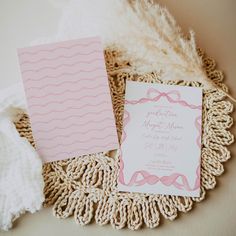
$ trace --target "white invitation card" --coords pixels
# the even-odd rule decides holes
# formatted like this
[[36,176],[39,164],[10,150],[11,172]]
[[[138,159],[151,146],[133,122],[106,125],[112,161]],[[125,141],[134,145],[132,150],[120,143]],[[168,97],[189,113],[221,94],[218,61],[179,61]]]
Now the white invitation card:
[[198,197],[200,193],[200,167],[201,145],[202,96],[202,88],[157,84],[129,81],[127,80],[123,124],[123,131],[121,144],[120,167],[118,186],[118,191],[161,194]]

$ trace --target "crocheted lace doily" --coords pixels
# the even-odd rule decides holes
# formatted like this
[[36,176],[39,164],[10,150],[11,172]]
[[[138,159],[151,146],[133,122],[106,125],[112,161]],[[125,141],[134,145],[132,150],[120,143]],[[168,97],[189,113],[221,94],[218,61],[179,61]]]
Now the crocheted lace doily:
[[[121,193],[117,191],[117,179],[119,167],[119,155],[112,153],[102,153],[77,157],[70,159],[44,164],[45,196],[45,206],[53,205],[53,212],[56,217],[61,218],[66,218],[72,215],[77,223],[83,225],[90,223],[94,219],[97,224],[102,225],[109,223],[116,229],[120,229],[127,226],[129,229],[136,230],[145,224],[148,228],[153,228],[158,226],[160,221],[160,217],[171,220],[175,219],[179,212],[187,212],[191,210],[194,203],[202,201],[205,197],[206,191],[214,188],[216,184],[216,177],[221,175],[224,170],[223,163],[230,158],[230,153],[227,148],[234,140],[234,136],[227,130],[233,125],[233,120],[230,114],[233,109],[233,105],[228,101],[224,100],[225,96],[219,89],[212,89],[203,91],[203,112],[202,143],[201,166],[201,193],[200,197],[184,197],[164,195],[131,193]],[[111,49],[106,49],[105,55],[116,122],[119,138],[121,138],[123,114],[123,105],[126,80],[131,80],[154,83],[165,83],[201,87],[202,85],[198,82],[172,81],[162,82],[156,72],[140,76],[126,72],[129,67],[129,62],[118,60],[119,52]],[[215,69],[215,61],[207,57],[199,50],[199,53],[202,57],[207,75],[219,86],[227,92],[226,86],[222,83],[223,75],[221,71]],[[25,114],[16,126],[21,135],[27,138],[34,145],[32,134],[29,122],[28,116]]]

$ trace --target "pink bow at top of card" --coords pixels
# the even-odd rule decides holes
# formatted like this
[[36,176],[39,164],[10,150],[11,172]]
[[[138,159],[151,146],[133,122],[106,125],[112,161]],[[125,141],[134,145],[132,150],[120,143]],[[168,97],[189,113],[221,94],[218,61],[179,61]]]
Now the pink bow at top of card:
[[113,150],[118,148],[118,141],[113,111],[107,75],[105,66],[103,50],[101,41],[99,37],[94,37],[37,46],[19,49],[18,53],[21,70],[28,106],[31,124],[37,150],[43,161],[47,162],[59,160],[105,151]]

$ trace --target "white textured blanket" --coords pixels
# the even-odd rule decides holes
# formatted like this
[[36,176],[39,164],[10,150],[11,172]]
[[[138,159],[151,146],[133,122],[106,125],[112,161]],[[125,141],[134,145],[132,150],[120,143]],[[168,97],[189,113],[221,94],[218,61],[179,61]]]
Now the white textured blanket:
[[32,213],[40,209],[43,201],[44,201],[43,189],[44,185],[42,174],[42,163],[36,152],[27,140],[21,137],[17,131],[13,122],[18,120],[21,116],[22,112],[26,110],[26,106],[23,89],[20,84],[17,84],[0,92],[0,229],[7,230],[12,227],[12,222],[25,212],[28,211]]

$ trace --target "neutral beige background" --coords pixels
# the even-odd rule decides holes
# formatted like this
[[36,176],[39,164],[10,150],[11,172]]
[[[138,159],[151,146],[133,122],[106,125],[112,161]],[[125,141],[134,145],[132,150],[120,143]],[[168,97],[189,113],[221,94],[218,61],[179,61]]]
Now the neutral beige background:
[[[97,226],[93,224],[83,227],[76,225],[73,219],[59,220],[52,216],[51,208],[45,209],[33,215],[27,214],[17,220],[14,229],[6,233],[0,231],[0,235],[24,236],[61,235],[90,235],[94,234],[99,235],[157,235],[186,236],[190,235],[217,236],[232,236],[236,235],[236,158],[236,145],[231,145],[232,159],[225,164],[225,173],[218,180],[217,188],[213,191],[208,192],[206,200],[199,204],[195,205],[194,210],[186,214],[182,214],[178,219],[173,222],[162,221],[160,226],[154,230],[144,229],[139,231],[133,232],[126,229],[119,231],[113,230],[110,225],[102,227]],[[195,30],[197,38],[198,44],[217,60],[219,68],[223,69],[226,75],[226,83],[230,88],[232,93],[236,98],[236,0],[177,0],[162,0],[158,2],[166,5],[184,30],[191,28]],[[54,9],[49,0],[0,0],[0,88],[5,87],[20,79],[20,77],[16,54],[16,48],[26,46],[33,40],[42,37],[50,35],[56,31],[57,21],[61,13],[59,9]],[[234,127],[232,132],[236,133]]]

